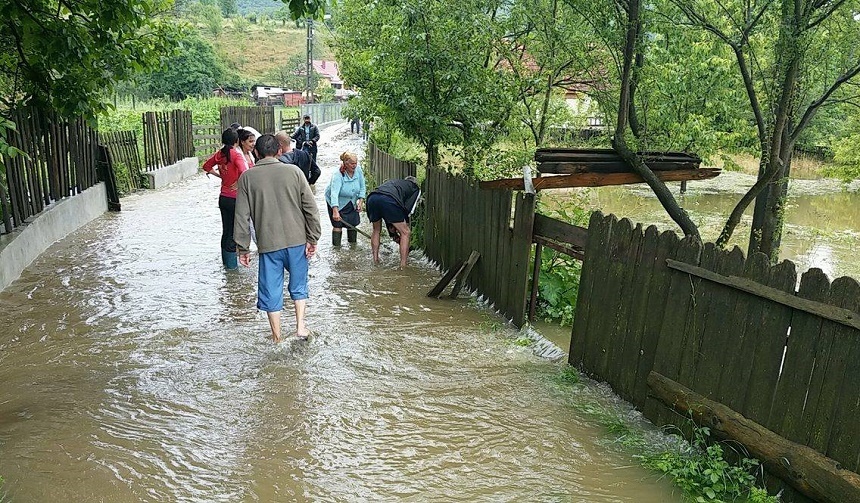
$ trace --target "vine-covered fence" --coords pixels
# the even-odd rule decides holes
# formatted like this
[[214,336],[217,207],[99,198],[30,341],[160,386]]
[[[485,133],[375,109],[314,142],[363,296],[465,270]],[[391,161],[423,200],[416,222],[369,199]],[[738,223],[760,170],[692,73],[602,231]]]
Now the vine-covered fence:
[[17,126],[16,131],[10,131],[8,141],[10,145],[22,151],[25,155],[4,158],[5,176],[0,181],[0,211],[3,225],[2,232],[7,233],[20,226],[29,218],[39,213],[52,203],[80,193],[98,182],[96,165],[98,140],[96,131],[88,126],[83,119],[63,120],[56,115],[29,108],[12,113],[11,119]]
[[[686,402],[688,391],[726,407],[799,447],[779,451],[771,441],[762,448],[774,450],[779,461],[765,465],[769,471],[800,484],[815,485],[801,452],[804,445],[840,464],[842,476],[857,481],[860,462],[860,284],[848,276],[830,281],[819,268],[803,273],[798,286],[795,265],[787,260],[773,267],[762,253],[746,258],[739,248],[727,252],[689,239],[681,240],[672,232],[659,233],[655,227],[633,226],[629,220],[594,213],[590,223],[570,348],[570,363],[598,379],[609,383],[619,395],[635,404],[653,423],[682,425],[690,418],[687,410],[674,410],[665,403]],[[825,491],[842,491],[839,476],[815,489],[825,501],[847,501],[847,494],[830,500]],[[728,421],[710,413],[720,407],[714,405],[704,417],[717,432]],[[791,491],[783,501],[807,501]],[[751,441],[745,445],[755,452],[756,444]],[[674,388],[669,398],[662,392]]]

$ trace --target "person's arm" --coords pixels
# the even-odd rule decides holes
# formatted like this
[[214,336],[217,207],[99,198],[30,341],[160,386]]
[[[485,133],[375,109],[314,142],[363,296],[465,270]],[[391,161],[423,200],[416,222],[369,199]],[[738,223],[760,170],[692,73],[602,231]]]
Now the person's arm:
[[212,174],[218,177],[221,177],[220,171],[213,170],[218,163],[218,155],[220,151],[218,151],[203,163],[202,169],[208,174]]
[[[327,203],[329,206],[333,208],[335,214],[338,213],[340,190],[341,192],[343,181],[343,177],[338,171],[332,175],[329,187]],[[339,221],[339,217],[334,219]]]
[[314,143],[315,144],[319,141],[320,137],[320,133],[318,127],[314,125],[311,131],[312,138],[311,139]]
[[357,211],[361,212],[363,208],[366,197],[366,181],[364,176],[361,167],[356,167],[357,171],[359,175],[359,192],[357,200]]
[[249,222],[250,216],[250,206],[248,196],[248,186],[246,177],[240,176],[238,183],[236,205],[234,219],[234,231],[233,238],[237,245],[237,251],[240,256],[248,254],[251,239]]
[[316,248],[316,245],[321,235],[321,225],[319,217],[319,211],[316,204],[313,192],[305,179],[301,184],[301,205],[305,220],[306,246],[306,254],[310,253],[312,255]]

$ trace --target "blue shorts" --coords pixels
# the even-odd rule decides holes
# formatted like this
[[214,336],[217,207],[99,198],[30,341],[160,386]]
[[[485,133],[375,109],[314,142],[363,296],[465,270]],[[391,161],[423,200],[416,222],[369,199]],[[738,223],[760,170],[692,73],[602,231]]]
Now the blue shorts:
[[305,245],[298,245],[259,255],[258,294],[257,308],[266,312],[277,312],[283,310],[284,298],[284,271],[289,272],[288,290],[293,301],[308,299],[308,260],[305,254]]
[[384,219],[387,224],[391,224],[406,221],[408,216],[403,208],[394,199],[389,196],[384,194],[373,193],[366,199],[366,207],[369,221],[372,223]]

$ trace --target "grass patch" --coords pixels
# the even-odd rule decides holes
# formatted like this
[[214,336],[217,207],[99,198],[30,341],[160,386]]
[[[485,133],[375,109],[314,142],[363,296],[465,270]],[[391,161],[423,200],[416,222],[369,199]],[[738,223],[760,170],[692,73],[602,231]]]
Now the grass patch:
[[[758,485],[762,471],[758,460],[747,457],[745,453],[734,450],[729,442],[713,441],[709,428],[696,426],[691,419],[683,426],[683,430],[692,432],[689,442],[681,437],[681,429],[673,426],[667,431],[672,434],[666,442],[658,437],[649,438],[643,429],[620,415],[608,405],[599,402],[597,398],[579,394],[582,398],[573,405],[577,411],[603,427],[611,444],[619,446],[629,453],[645,467],[670,478],[674,485],[682,490],[686,499],[698,503],[742,502],[761,503],[776,503],[780,501]],[[568,365],[561,369],[554,379],[559,385],[578,385],[581,376],[575,368]],[[738,461],[728,462],[726,458]]]

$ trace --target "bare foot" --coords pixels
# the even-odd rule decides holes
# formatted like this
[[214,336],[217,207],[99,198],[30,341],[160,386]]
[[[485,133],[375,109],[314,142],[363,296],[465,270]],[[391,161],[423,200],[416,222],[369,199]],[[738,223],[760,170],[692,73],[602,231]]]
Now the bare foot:
[[279,334],[273,334],[272,337],[273,343],[277,344],[281,342],[281,338]]

